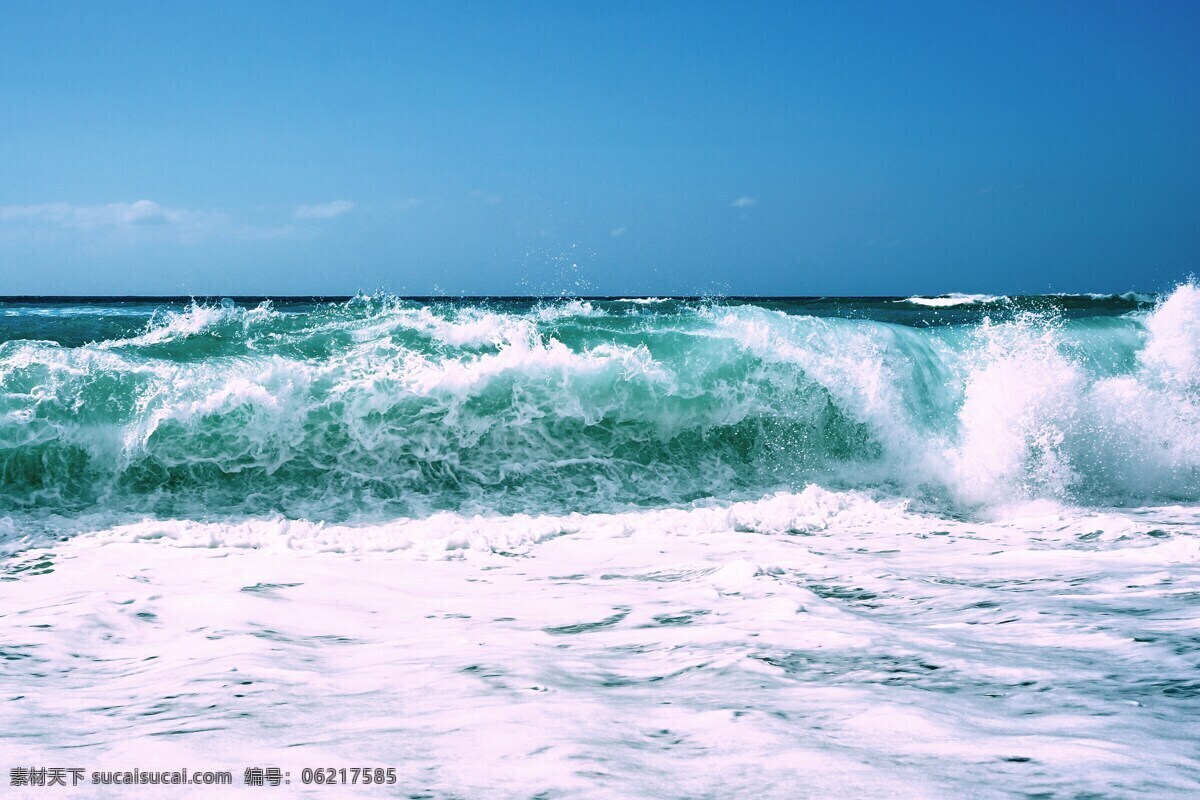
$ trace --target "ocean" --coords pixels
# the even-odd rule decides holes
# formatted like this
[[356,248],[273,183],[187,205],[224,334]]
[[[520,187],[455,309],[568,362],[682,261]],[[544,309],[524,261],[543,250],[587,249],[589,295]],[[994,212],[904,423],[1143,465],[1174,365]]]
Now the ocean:
[[[0,298],[0,685],[6,766],[222,770],[281,768],[291,796],[326,795],[311,769],[394,768],[395,784],[344,790],[398,797],[917,798],[1191,798],[1200,793],[1200,290],[1190,282],[1162,294],[864,298],[208,298]],[[222,789],[183,786],[171,796],[213,797]],[[72,796],[114,796],[112,787],[79,785]]]

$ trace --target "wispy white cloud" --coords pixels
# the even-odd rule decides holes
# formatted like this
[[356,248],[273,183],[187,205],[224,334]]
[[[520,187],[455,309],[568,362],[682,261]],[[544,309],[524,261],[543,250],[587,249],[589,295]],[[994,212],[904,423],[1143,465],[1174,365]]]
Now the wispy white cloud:
[[487,203],[497,203],[501,201],[501,196],[480,190],[474,190],[469,193],[469,196],[482,202]]
[[423,203],[422,199],[415,197],[409,197],[394,204],[396,209],[402,211],[407,211],[417,207]]
[[92,206],[82,206],[64,203],[0,206],[0,221],[19,221],[58,225],[71,228],[87,229],[169,225],[197,225],[218,220],[223,216],[210,212],[165,207],[151,200],[140,200],[133,202],[121,202]]
[[317,234],[316,227],[281,219],[266,209],[255,209],[246,217],[238,218],[219,210],[199,210],[164,206],[149,199],[96,205],[81,205],[63,202],[0,206],[0,237],[31,238],[57,242],[64,237],[87,238],[117,243],[166,242],[194,243],[213,238],[249,240],[305,239]]
[[356,207],[352,201],[344,200],[335,200],[324,204],[302,205],[297,206],[293,215],[298,219],[326,219],[338,217],[350,212]]
[[193,238],[225,228],[228,221],[224,213],[163,206],[153,201],[143,199],[132,202],[117,202],[99,205],[78,205],[64,202],[0,206],[0,224],[27,231],[66,231],[105,232],[130,238],[160,236],[184,238]]
[[750,208],[756,206],[759,202],[756,198],[748,196],[742,196],[732,202],[731,206],[735,208]]
[[627,233],[627,229],[624,227],[619,227],[611,230],[611,237],[616,238],[622,237]]

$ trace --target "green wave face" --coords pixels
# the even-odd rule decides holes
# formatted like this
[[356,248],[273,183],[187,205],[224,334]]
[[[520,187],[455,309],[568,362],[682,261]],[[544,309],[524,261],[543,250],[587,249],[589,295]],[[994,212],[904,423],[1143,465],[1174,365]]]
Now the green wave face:
[[267,514],[337,520],[423,515],[439,510],[486,513],[597,511],[747,497],[811,483],[880,490],[962,508],[1041,496],[1101,505],[1200,498],[1200,290],[1186,284],[1155,303],[1139,297],[975,298],[818,301],[701,301],[419,302],[376,296],[342,302],[172,305],[0,303],[0,509],[59,514],[98,509],[174,515]]

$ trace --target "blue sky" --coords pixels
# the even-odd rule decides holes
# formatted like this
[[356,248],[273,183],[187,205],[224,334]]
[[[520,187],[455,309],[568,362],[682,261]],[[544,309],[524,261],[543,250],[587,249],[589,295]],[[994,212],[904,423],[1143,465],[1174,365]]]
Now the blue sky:
[[897,294],[939,292],[1116,291],[1163,288],[1200,268],[1200,3],[369,3],[186,3],[22,2],[0,7],[0,294],[343,294],[380,289],[404,293],[574,293]]

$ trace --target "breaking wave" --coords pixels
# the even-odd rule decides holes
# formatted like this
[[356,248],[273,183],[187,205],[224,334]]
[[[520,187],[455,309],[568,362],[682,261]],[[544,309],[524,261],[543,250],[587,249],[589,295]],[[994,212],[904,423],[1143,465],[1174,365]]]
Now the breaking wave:
[[335,521],[457,513],[572,513],[755,499],[815,482],[962,510],[1041,498],[1103,506],[1200,500],[1200,288],[1186,283],[1153,304],[1081,313],[1082,298],[1034,309],[979,295],[905,299],[931,313],[960,304],[980,306],[973,320],[939,324],[815,314],[801,306],[712,301],[413,302],[382,295],[332,303],[194,304],[148,311],[145,321],[115,308],[109,327],[97,327],[95,310],[35,320],[38,327],[0,331],[0,504],[40,514],[101,509],[170,515],[272,514]]

